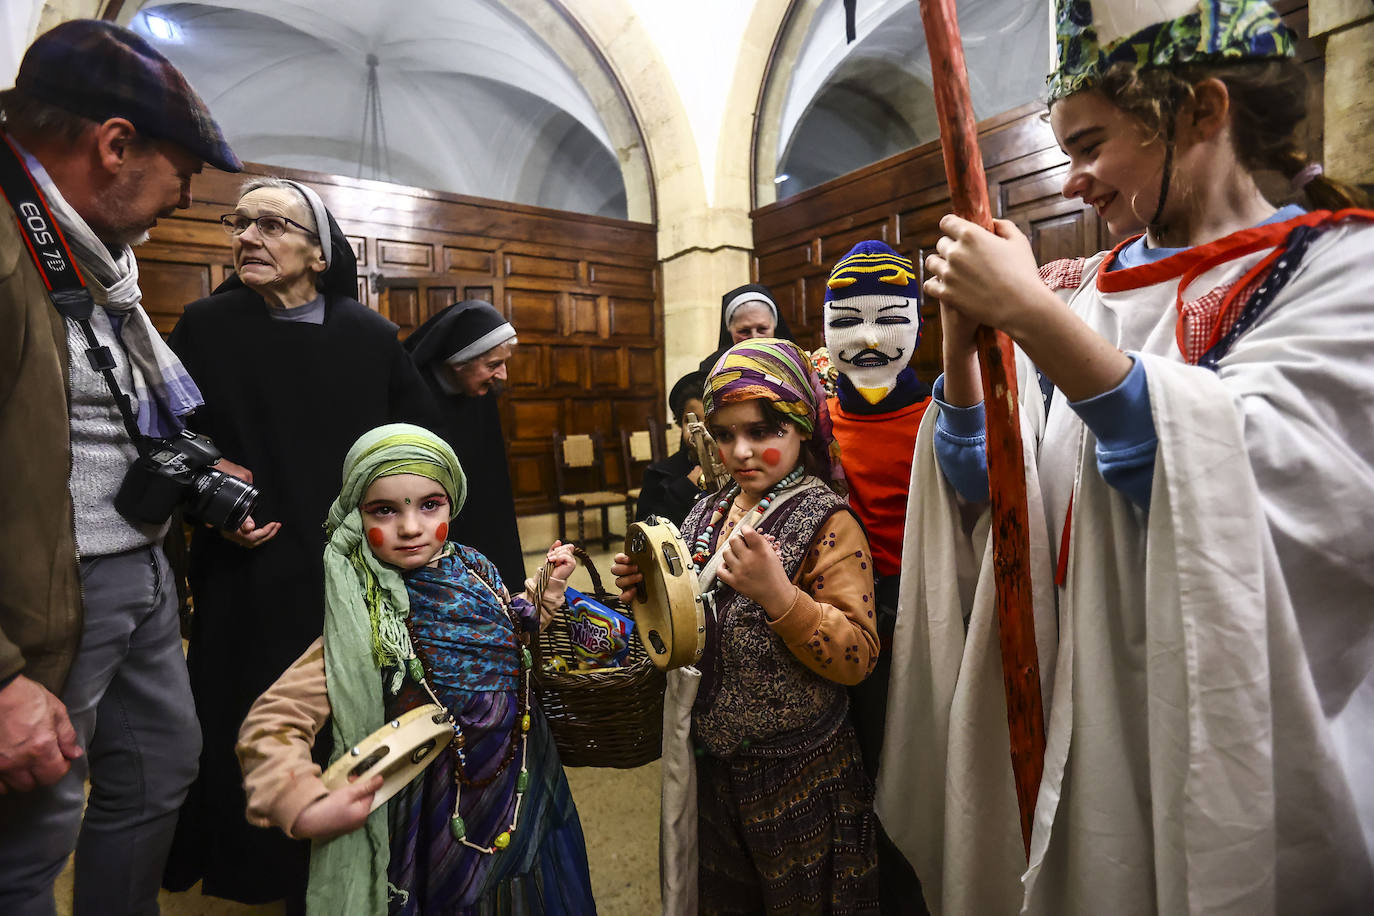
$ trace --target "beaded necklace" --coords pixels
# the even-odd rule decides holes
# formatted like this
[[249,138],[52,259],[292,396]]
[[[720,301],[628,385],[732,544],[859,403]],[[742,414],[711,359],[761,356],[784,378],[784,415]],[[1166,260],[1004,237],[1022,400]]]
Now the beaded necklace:
[[[716,527],[728,512],[730,506],[741,491],[740,485],[736,482],[727,487],[713,509],[708,525],[696,539],[693,546],[692,561],[694,571],[699,574],[709,559]],[[800,481],[805,472],[803,466],[798,465],[774,485],[764,496],[754,508],[760,515],[765,512],[780,492]]]
[[[433,670],[420,653],[420,643],[415,638],[409,616],[406,621],[414,654],[407,662],[407,672],[425,691],[433,702],[446,710],[454,736],[448,747],[454,768],[455,798],[449,830],[455,841],[484,855],[491,855],[508,847],[518,825],[521,806],[529,781],[527,765],[528,735],[531,725],[529,706],[530,674],[532,658],[528,645],[528,638],[510,604],[478,574],[473,574],[501,604],[514,629],[514,646],[520,649],[521,665],[519,696],[516,721],[512,728],[507,752],[495,771],[483,780],[472,780],[467,774],[464,748],[466,741],[456,718],[446,705],[439,700],[430,686],[427,674]],[[476,844],[467,839],[466,825],[458,810],[464,786],[476,789],[487,786],[500,776],[515,757],[518,748],[520,752],[520,771],[517,777],[515,798],[509,827],[500,833],[486,846]]]

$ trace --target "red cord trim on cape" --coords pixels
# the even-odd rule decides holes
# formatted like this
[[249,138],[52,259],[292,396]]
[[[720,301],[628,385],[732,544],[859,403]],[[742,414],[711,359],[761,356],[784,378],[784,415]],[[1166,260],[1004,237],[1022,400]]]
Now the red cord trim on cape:
[[1280,244],[1295,227],[1340,222],[1349,219],[1374,220],[1374,210],[1347,209],[1336,212],[1318,210],[1305,213],[1288,220],[1244,229],[1208,243],[1190,248],[1158,261],[1118,270],[1110,269],[1122,249],[1140,236],[1135,236],[1120,243],[1109,253],[1097,275],[1097,290],[1106,293],[1133,290],[1178,277],[1184,278],[1180,285],[1180,294],[1192,280],[1214,266],[1261,249]]

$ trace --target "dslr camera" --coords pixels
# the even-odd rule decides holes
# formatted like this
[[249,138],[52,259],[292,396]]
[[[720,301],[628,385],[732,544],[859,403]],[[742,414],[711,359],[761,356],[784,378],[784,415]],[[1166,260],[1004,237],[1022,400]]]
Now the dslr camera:
[[159,524],[166,522],[178,505],[203,522],[230,531],[238,529],[256,506],[259,495],[258,488],[212,467],[222,456],[210,438],[183,429],[178,437],[170,439],[147,438],[140,457],[128,471],[116,496],[115,507],[124,517],[136,522]]

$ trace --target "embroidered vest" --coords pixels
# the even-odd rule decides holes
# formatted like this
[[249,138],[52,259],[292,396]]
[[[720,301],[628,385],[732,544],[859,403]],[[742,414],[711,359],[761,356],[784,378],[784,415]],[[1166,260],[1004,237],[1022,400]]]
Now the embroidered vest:
[[[707,617],[707,644],[699,667],[703,673],[692,720],[696,740],[715,756],[726,757],[737,755],[779,757],[802,751],[830,736],[847,711],[847,692],[842,685],[825,679],[804,666],[769,625],[762,607],[717,580],[713,590],[715,609]],[[782,506],[760,524],[758,531],[775,536],[786,575],[794,581],[825,522],[838,511],[849,511],[845,502],[816,478],[805,478]],[[700,499],[683,524],[682,533],[689,544],[705,529],[716,499]]]

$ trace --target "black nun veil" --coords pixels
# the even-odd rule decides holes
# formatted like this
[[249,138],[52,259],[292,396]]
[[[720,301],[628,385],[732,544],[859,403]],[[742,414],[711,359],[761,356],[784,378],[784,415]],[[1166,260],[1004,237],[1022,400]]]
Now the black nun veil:
[[444,428],[437,430],[456,453],[468,482],[467,503],[450,525],[449,539],[477,550],[494,563],[507,587],[513,594],[522,589],[526,575],[517,525],[504,436],[500,419],[497,390],[474,398],[454,391],[443,381],[446,362],[457,356],[472,358],[516,336],[505,317],[487,302],[467,299],[442,310],[416,329],[404,342],[424,380],[443,407]]
[[733,289],[722,296],[721,314],[717,350],[702,360],[698,367],[699,371],[709,374],[717,361],[733,344],[727,321],[727,313],[732,302],[748,295],[747,301],[761,301],[771,306],[776,322],[774,337],[790,341],[794,339],[789,326],[777,305],[771,290],[766,285],[750,283]]

